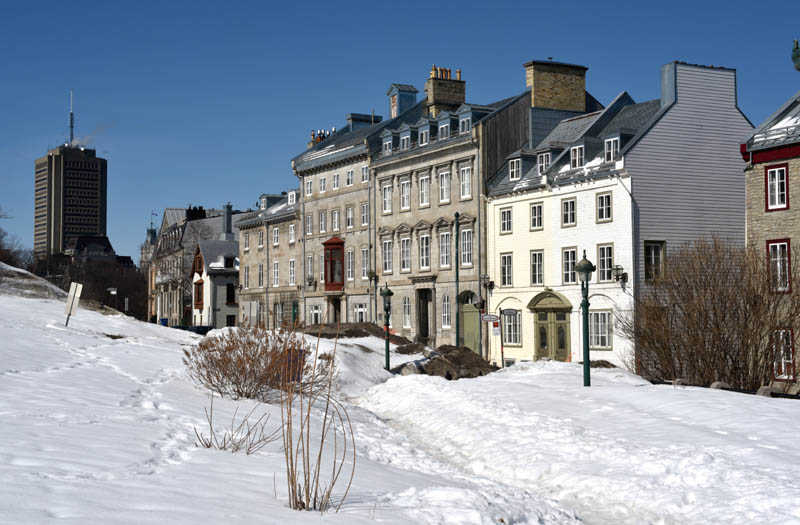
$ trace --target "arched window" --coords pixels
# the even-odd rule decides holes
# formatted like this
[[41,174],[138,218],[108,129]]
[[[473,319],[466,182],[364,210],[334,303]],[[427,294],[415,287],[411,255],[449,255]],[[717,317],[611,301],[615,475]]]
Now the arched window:
[[403,328],[411,328],[411,302],[409,297],[403,297]]
[[448,295],[443,295],[442,300],[442,328],[451,328],[451,307],[450,300]]

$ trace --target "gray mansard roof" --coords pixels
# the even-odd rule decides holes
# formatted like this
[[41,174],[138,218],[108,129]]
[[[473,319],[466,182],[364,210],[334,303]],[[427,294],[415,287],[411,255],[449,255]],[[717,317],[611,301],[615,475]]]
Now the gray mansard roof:
[[225,268],[224,264],[225,258],[238,259],[238,242],[225,240],[201,240],[198,244],[199,249],[203,259],[204,267],[206,273],[221,272],[233,273],[238,271],[237,265],[234,262],[234,266],[230,268]]
[[746,143],[748,151],[756,151],[784,145],[800,143],[800,91],[798,91],[775,112],[756,128]]
[[[295,217],[300,205],[299,198],[300,198],[299,189],[293,189],[285,195],[276,203],[263,210],[253,212],[242,217],[236,224],[237,228],[241,228],[254,225],[269,224],[289,220]],[[289,193],[293,191],[295,194],[295,202],[291,205],[288,204]]]

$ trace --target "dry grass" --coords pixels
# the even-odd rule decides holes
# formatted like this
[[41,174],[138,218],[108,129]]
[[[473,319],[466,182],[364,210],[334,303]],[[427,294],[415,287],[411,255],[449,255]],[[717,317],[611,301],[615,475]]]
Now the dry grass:
[[279,439],[280,435],[280,428],[269,432],[266,427],[270,416],[265,412],[252,423],[250,421],[258,405],[255,406],[236,424],[237,408],[234,413],[229,427],[225,429],[220,439],[214,427],[213,420],[214,395],[211,394],[210,409],[204,409],[209,429],[209,435],[200,434],[195,426],[195,434],[198,440],[198,446],[223,450],[228,450],[234,453],[243,451],[248,455],[254,454],[266,445]]

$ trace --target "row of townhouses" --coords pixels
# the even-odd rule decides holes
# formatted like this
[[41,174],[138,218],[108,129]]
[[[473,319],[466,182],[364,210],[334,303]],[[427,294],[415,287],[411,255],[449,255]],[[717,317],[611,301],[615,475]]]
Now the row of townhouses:
[[[674,62],[660,68],[660,98],[637,102],[624,90],[605,106],[586,90],[586,66],[537,60],[524,64],[525,88],[496,101],[468,102],[461,72],[433,66],[421,94],[413,85],[394,83],[387,90],[389,117],[349,112],[343,127],[313,133],[304,150],[290,161],[299,186],[279,195],[261,194],[258,209],[237,214],[219,211],[221,228],[210,241],[233,232],[238,253],[217,242],[207,245],[185,240],[190,210],[176,219],[164,220],[154,248],[154,313],[158,318],[213,326],[293,323],[384,322],[380,287],[393,291],[390,324],[392,331],[431,346],[454,344],[466,346],[498,365],[540,359],[581,360],[582,341],[579,280],[574,267],[585,256],[597,266],[591,282],[589,344],[592,358],[624,363],[635,349],[614,328],[617,315],[633,315],[633,298],[647,281],[658,276],[670,249],[708,234],[764,245],[772,270],[782,275],[778,291],[792,291],[788,270],[792,239],[800,227],[800,217],[790,211],[790,175],[800,170],[800,93],[755,130],[737,106],[736,70]],[[790,328],[776,331],[776,368],[794,378],[794,334]],[[189,253],[191,269],[183,268],[188,285],[181,289],[168,270]],[[194,294],[178,308],[169,293]]]

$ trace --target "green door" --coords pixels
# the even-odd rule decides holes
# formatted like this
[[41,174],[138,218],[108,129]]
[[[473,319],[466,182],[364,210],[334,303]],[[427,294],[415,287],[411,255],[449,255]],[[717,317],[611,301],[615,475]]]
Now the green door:
[[479,334],[480,312],[474,305],[470,304],[462,304],[463,312],[463,346],[468,348],[477,353],[479,350]]

